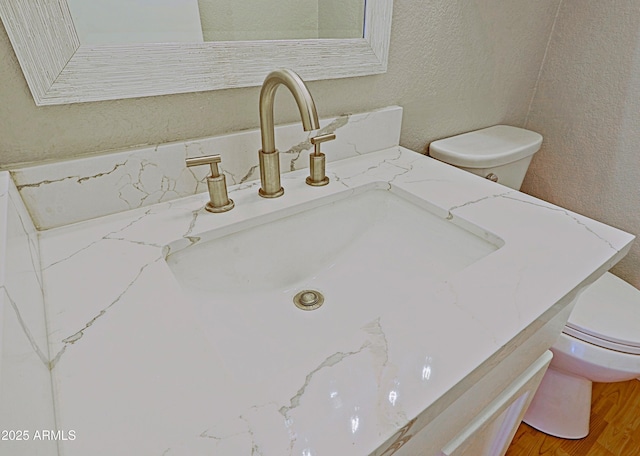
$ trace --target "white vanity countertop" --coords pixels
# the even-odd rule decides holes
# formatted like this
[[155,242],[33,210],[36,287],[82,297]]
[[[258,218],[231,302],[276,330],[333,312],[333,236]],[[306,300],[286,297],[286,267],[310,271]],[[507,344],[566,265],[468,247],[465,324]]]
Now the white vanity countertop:
[[[208,195],[202,194],[42,232],[41,253],[59,430],[76,432],[74,441],[60,442],[62,456],[138,455],[170,456],[223,455],[343,455],[371,453],[503,347],[559,300],[598,277],[625,255],[633,236],[399,147],[327,164],[331,184],[317,189],[304,184],[305,169],[283,175],[284,197],[268,201],[257,196],[258,182],[231,187],[236,208],[226,214],[209,214],[202,209]],[[418,202],[424,200],[433,213],[490,240],[504,243],[499,249],[451,276],[444,282],[425,282],[423,299],[395,303],[348,338],[327,334],[326,354],[289,367],[281,376],[233,375],[220,354],[229,347],[212,345],[192,303],[188,302],[164,259],[169,252],[204,240],[212,229],[232,232],[259,215],[295,212],[295,207],[319,196],[346,195],[372,186],[406,194]],[[280,357],[255,346],[255,357]],[[291,344],[304,351],[305,340],[291,340]],[[247,359],[244,371],[251,374],[251,359]]]

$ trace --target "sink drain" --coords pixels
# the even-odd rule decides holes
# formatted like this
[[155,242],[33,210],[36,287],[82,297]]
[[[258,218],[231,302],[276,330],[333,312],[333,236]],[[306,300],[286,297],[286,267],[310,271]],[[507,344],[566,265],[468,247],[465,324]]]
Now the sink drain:
[[295,305],[299,308],[303,310],[314,310],[320,307],[324,302],[324,296],[319,291],[313,290],[303,290],[296,294],[293,299]]

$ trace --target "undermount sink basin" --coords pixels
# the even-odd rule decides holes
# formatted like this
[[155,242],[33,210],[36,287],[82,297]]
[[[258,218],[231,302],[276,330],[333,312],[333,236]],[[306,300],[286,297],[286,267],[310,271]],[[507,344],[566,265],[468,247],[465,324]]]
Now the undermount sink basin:
[[[225,347],[223,357],[233,372],[244,377],[276,374],[288,365],[315,355],[323,357],[328,339],[348,337],[376,319],[382,312],[396,303],[410,301],[422,306],[428,299],[423,293],[425,282],[440,281],[496,250],[497,246],[405,199],[402,195],[379,189],[372,189],[215,239],[200,242],[169,255],[167,263],[193,305],[206,335],[216,347]],[[324,305],[312,311],[301,310],[294,305],[294,296],[303,290],[315,290],[324,296]],[[281,354],[282,365],[273,362],[273,357],[259,355],[262,351]],[[304,350],[291,346],[291,340],[305,340]]]

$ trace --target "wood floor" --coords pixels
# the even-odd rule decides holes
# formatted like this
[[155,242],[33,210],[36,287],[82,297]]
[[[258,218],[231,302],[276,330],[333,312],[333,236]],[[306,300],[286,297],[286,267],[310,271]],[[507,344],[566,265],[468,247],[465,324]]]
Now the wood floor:
[[522,422],[506,455],[507,456],[640,456],[640,381],[634,380],[627,382],[604,384],[593,384],[593,394],[590,433],[586,438],[578,440],[568,440],[558,439],[539,432]]

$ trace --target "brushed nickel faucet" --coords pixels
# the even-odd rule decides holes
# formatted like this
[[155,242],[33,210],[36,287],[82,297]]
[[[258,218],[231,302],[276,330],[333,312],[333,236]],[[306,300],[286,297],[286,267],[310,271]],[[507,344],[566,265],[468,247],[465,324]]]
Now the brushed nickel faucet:
[[319,130],[319,123],[314,100],[302,79],[293,71],[286,69],[272,71],[264,80],[260,94],[259,106],[261,131],[262,148],[259,152],[259,159],[261,183],[259,195],[266,198],[275,198],[281,196],[284,192],[280,182],[280,174],[279,153],[275,146],[274,115],[274,101],[277,88],[282,85],[288,88],[293,95],[299,109],[304,131]]

